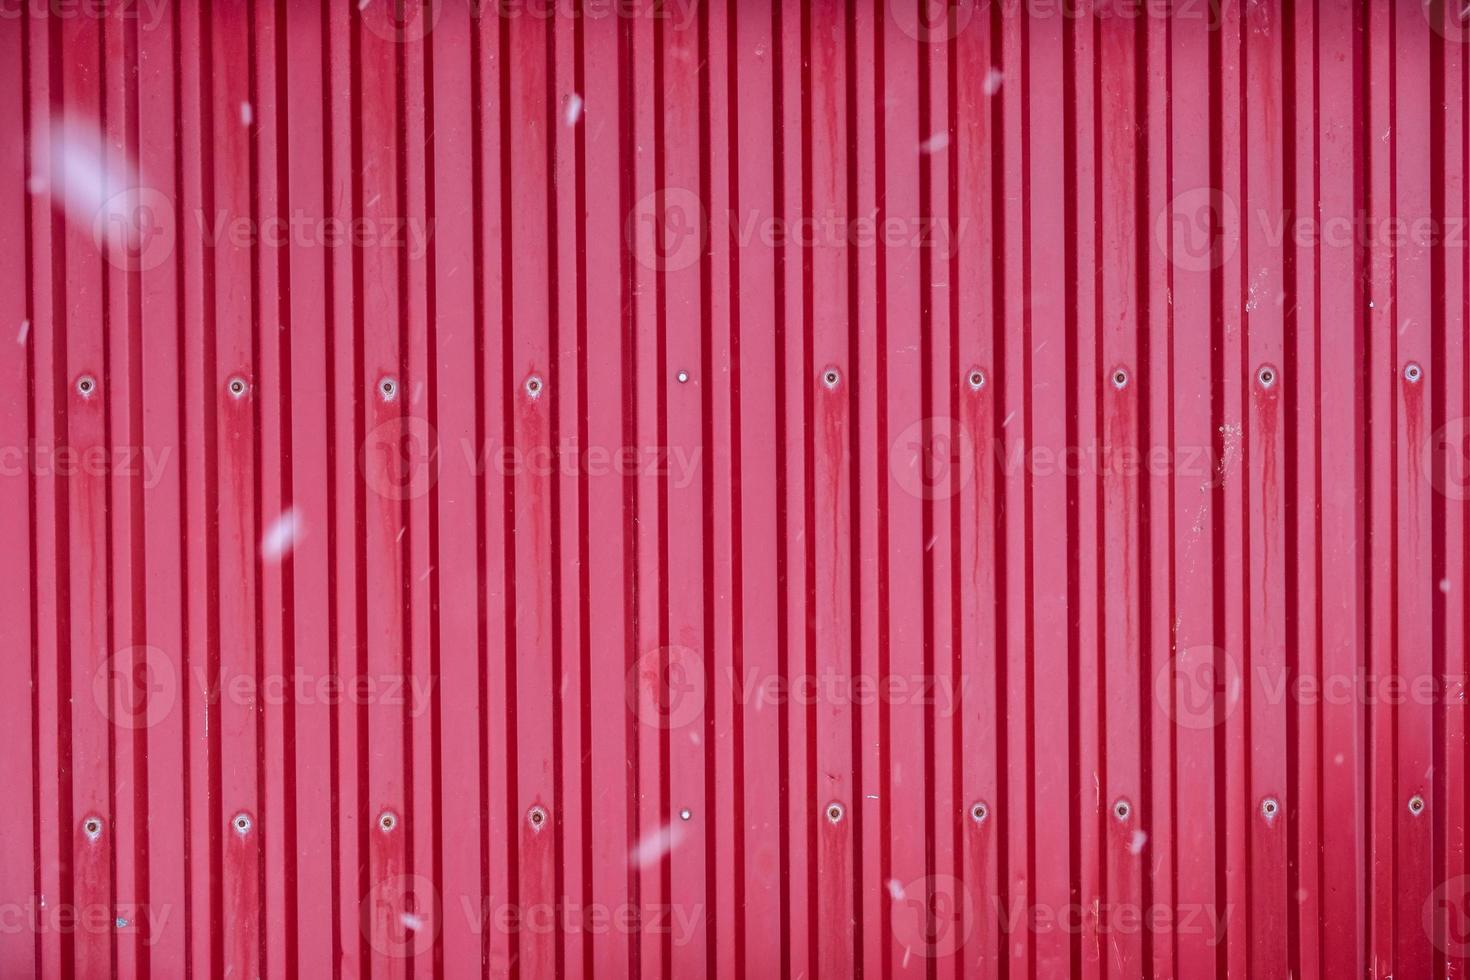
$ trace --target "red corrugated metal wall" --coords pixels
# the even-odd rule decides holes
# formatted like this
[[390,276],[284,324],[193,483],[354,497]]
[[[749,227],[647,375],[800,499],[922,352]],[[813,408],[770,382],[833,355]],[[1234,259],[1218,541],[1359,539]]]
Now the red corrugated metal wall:
[[98,2],[0,2],[0,577],[0,973],[7,977],[753,976],[1420,977],[1459,975],[1470,947],[1464,694],[1470,432],[1466,316],[1467,27],[1439,2],[1116,2],[558,0]]

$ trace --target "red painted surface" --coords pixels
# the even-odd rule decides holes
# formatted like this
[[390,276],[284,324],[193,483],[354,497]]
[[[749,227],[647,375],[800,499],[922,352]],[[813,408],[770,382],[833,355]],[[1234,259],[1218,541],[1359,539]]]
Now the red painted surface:
[[0,786],[0,975],[60,977],[719,976],[1452,977],[1470,954],[1464,693],[1470,448],[1466,233],[1470,32],[1437,3],[1160,5],[953,3],[946,19],[923,0],[508,4],[216,0],[59,5],[0,3],[0,554]]

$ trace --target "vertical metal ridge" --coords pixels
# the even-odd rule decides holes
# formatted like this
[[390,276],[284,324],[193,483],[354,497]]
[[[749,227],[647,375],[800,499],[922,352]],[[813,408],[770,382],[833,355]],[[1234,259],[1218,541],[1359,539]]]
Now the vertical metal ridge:
[[[730,470],[729,502],[730,520],[730,667],[734,677],[745,675],[745,567],[742,454],[745,450],[742,391],[745,352],[741,340],[742,318],[742,279],[739,247],[735,247],[732,228],[728,267]],[[733,976],[746,980],[746,927],[747,863],[745,717],[740,699],[732,695],[730,703],[731,729],[731,771],[735,782],[732,820],[731,861],[733,876],[730,941]],[[724,110],[727,128],[727,192],[731,211],[737,214],[741,209],[740,170],[739,54],[736,43],[741,36],[738,4],[726,5],[726,62],[729,73]],[[707,805],[714,807],[714,786],[707,787]],[[713,378],[711,364],[703,368],[705,378]]]
[[[589,476],[579,467],[576,484],[577,546],[579,613],[577,642],[580,692],[580,756],[578,772],[582,805],[581,844],[582,879],[580,897],[584,907],[592,907],[596,893],[593,820],[594,810],[593,772],[594,730],[591,606],[591,572]],[[577,126],[574,134],[576,183],[574,204],[576,305],[575,314],[575,376],[582,380],[589,376],[588,219],[588,168],[586,126]],[[574,26],[573,98],[585,101],[586,81],[586,38],[581,17]],[[583,383],[578,389],[576,424],[576,444],[581,447],[589,446],[589,386]],[[593,977],[596,967],[594,943],[584,942],[582,969],[585,976]]]

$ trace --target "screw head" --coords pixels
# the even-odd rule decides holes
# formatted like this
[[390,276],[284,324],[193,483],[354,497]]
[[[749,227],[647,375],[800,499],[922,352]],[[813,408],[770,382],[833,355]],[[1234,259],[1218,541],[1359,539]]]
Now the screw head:
[[248,391],[248,385],[242,377],[235,376],[230,378],[227,384],[227,389],[229,393],[233,398],[238,399],[242,398]]
[[391,832],[396,828],[398,821],[396,814],[390,810],[386,810],[379,815],[378,823],[380,830],[385,833]]
[[1126,387],[1129,381],[1129,376],[1127,371],[1122,368],[1118,368],[1112,373],[1111,380],[1115,389],[1121,390]]
[[1404,376],[1405,380],[1412,384],[1416,384],[1422,379],[1422,367],[1416,362],[1409,362],[1404,369]]
[[528,820],[533,831],[539,832],[546,824],[548,817],[547,813],[544,808],[538,805],[531,808],[528,813]]
[[840,380],[840,376],[838,372],[835,368],[829,368],[824,371],[822,378],[822,382],[827,388],[832,389],[836,387]]
[[532,375],[526,379],[524,387],[525,391],[530,398],[535,399],[540,395],[544,388],[544,383],[540,377],[536,375]]
[[691,810],[687,808],[680,809],[679,816],[682,821],[688,821],[692,819],[692,814]]
[[981,802],[975,802],[970,809],[970,814],[973,820],[977,823],[983,822],[988,816],[988,809],[985,803]]
[[251,830],[253,824],[249,815],[243,812],[236,814],[232,821],[232,826],[236,833],[243,836]]
[[90,840],[95,841],[100,838],[102,830],[102,822],[99,817],[93,816],[85,819],[83,823],[83,830],[86,837]]
[[689,373],[684,370],[680,370],[675,377],[679,384],[685,384],[689,381],[690,377]]
[[1410,800],[1408,804],[1409,811],[1415,815],[1421,814],[1425,807],[1425,802],[1422,796],[1416,794]]
[[1273,818],[1279,812],[1280,806],[1277,800],[1272,797],[1266,797],[1261,804],[1261,814],[1268,819]]
[[90,374],[84,374],[79,377],[76,382],[76,391],[84,398],[89,398],[94,394],[97,387],[97,382]]
[[843,806],[837,802],[830,802],[826,808],[826,816],[830,823],[837,824],[843,819],[845,812]]
[[1131,814],[1131,805],[1126,799],[1119,799],[1114,803],[1113,811],[1116,818],[1120,821],[1126,821]]
[[986,382],[984,373],[978,368],[974,368],[969,373],[967,377],[967,383],[971,389],[977,391],[983,388]]
[[1274,367],[1267,365],[1263,365],[1258,369],[1256,377],[1258,382],[1263,389],[1268,389],[1274,386],[1279,377]]
[[384,402],[390,402],[396,399],[399,392],[399,385],[395,378],[389,377],[383,377],[378,384],[378,391],[380,396]]

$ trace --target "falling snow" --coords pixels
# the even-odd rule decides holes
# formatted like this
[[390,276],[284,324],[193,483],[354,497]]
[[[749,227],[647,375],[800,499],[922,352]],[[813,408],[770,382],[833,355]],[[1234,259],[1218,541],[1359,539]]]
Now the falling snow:
[[[119,198],[120,192],[137,184],[133,171],[126,160],[109,160],[103,135],[93,124],[69,119],[57,125],[49,142],[50,162],[57,181],[49,190],[61,205],[68,218],[90,233],[96,228],[126,227],[132,219],[127,202]],[[39,157],[35,162],[37,170],[46,168],[47,160]]]
[[629,858],[631,867],[642,868],[657,863],[672,851],[682,836],[682,831],[674,825],[670,824],[661,827],[641,838],[630,851]]
[[300,531],[300,521],[296,510],[292,508],[275,519],[267,529],[262,540],[261,548],[262,556],[269,561],[277,561],[292,550]]
[[945,148],[949,145],[950,139],[948,131],[935,134],[923,142],[920,146],[921,153],[930,154],[937,152]]

